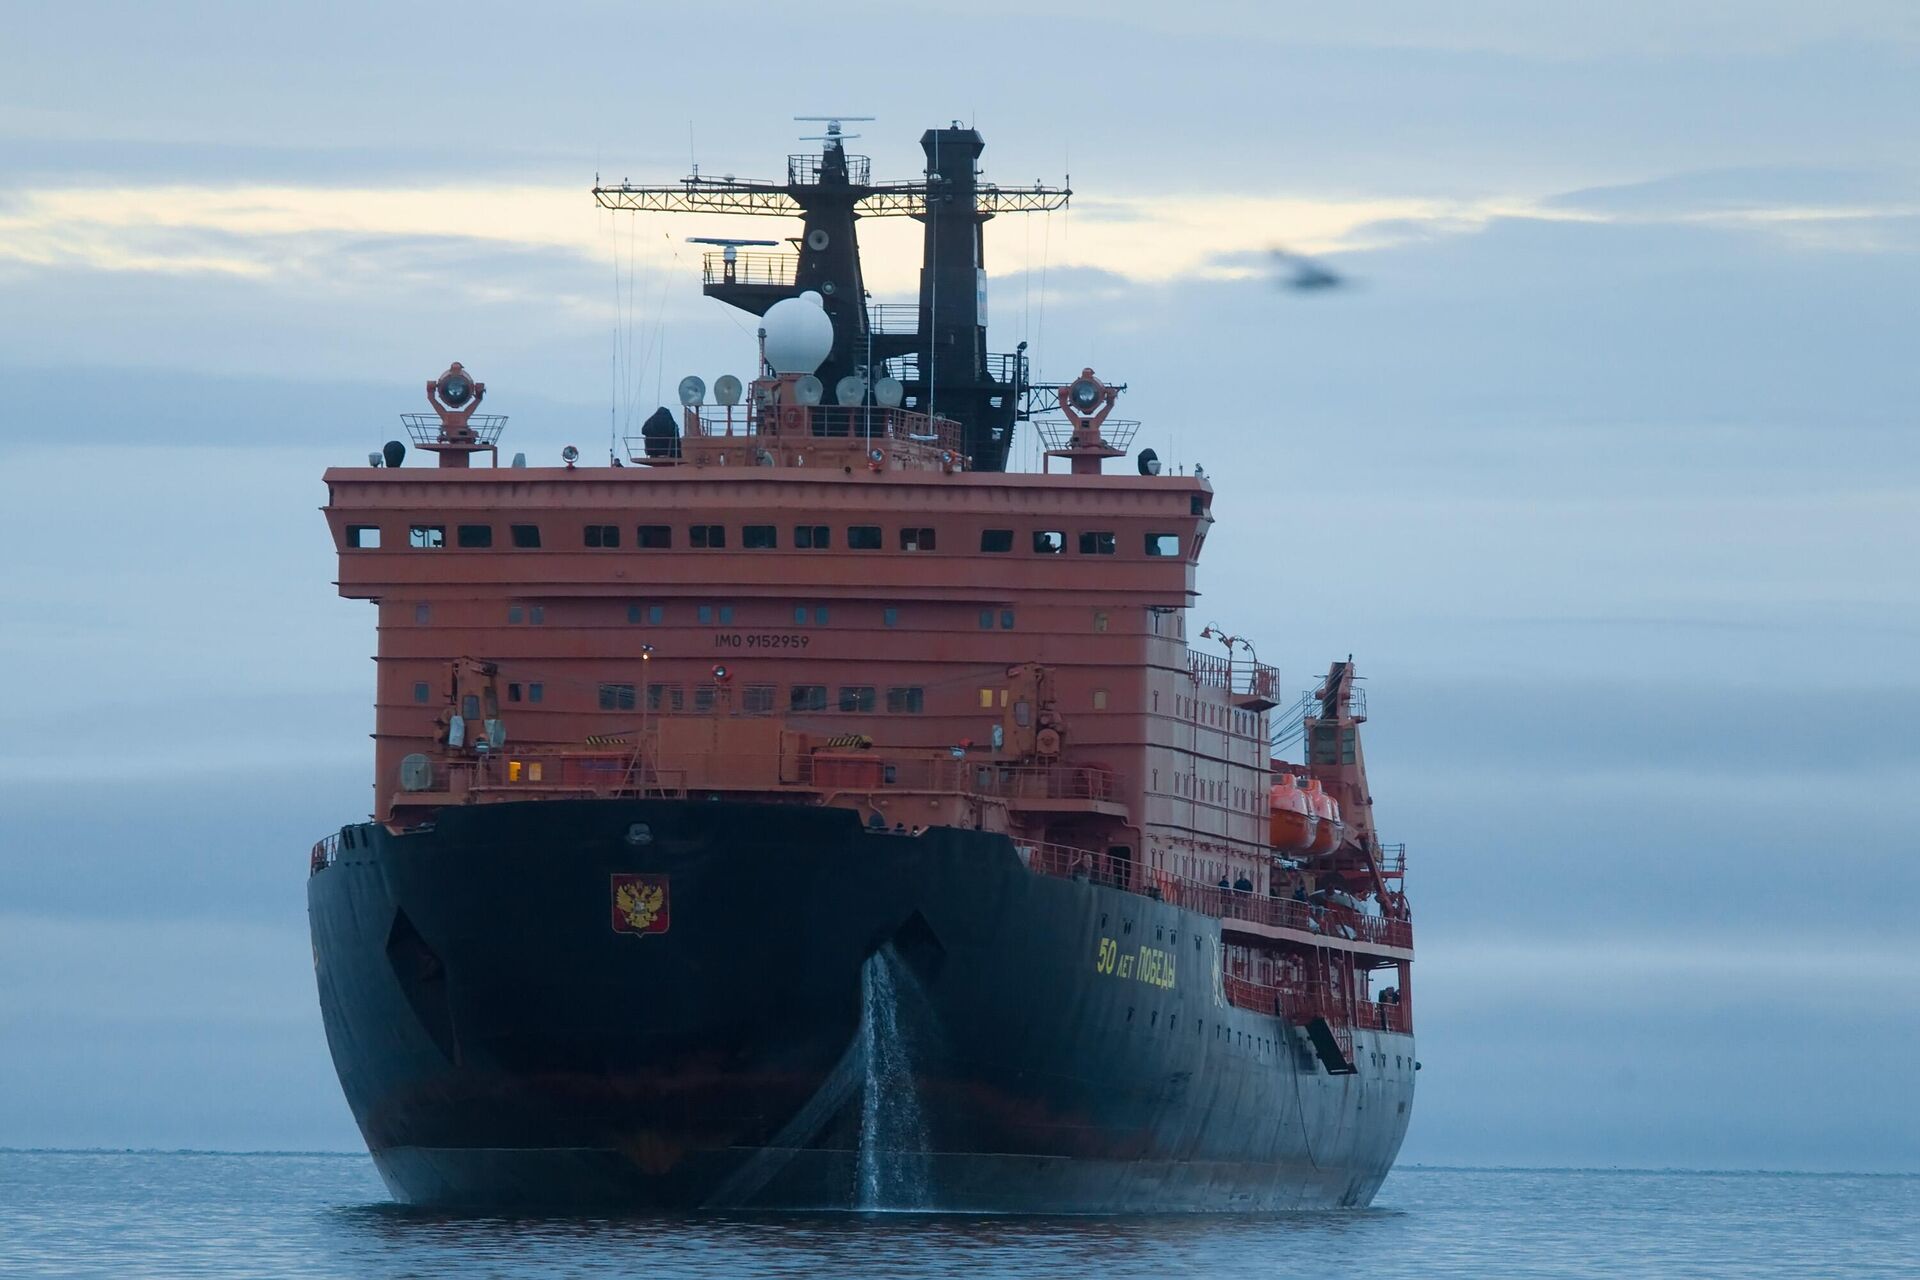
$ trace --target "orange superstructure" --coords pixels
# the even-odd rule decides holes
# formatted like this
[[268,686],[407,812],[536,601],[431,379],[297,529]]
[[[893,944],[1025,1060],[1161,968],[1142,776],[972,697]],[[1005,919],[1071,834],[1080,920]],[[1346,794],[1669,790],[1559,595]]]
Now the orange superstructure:
[[[452,799],[528,786],[569,786],[540,756],[629,755],[652,782],[682,790],[816,790],[889,826],[957,821],[1031,840],[1096,848],[1119,864],[1207,880],[1260,874],[1266,846],[1268,718],[1274,674],[1259,663],[1226,664],[1187,647],[1186,610],[1210,520],[1211,486],[1198,477],[975,473],[945,464],[938,426],[895,411],[870,436],[841,431],[824,408],[784,403],[791,379],[766,379],[762,410],[708,434],[697,412],[671,466],[329,470],[328,518],[341,552],[341,592],[380,604],[376,813],[398,820]],[[484,659],[463,676],[456,706],[448,676],[458,658]],[[840,740],[862,739],[857,757],[885,768],[854,770]],[[431,777],[405,775],[408,758],[426,757]],[[463,747],[448,747],[449,716],[460,716]]]

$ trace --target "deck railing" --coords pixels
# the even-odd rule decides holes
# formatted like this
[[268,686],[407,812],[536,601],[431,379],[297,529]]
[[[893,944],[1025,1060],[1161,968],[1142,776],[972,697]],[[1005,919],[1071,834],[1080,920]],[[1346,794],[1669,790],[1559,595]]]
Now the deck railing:
[[[790,185],[812,185],[820,182],[825,163],[823,156],[819,153],[806,154],[790,154],[788,158],[788,181]],[[870,185],[871,159],[865,155],[844,154],[844,162],[849,184],[862,187]]]
[[1219,655],[1189,648],[1187,657],[1190,677],[1200,686],[1224,689],[1230,694],[1271,698],[1277,688],[1277,672],[1275,668],[1249,660],[1234,661]]
[[[1341,907],[1270,896],[1199,882],[1165,872],[1145,870],[1145,894],[1216,918],[1236,920],[1346,940],[1410,949],[1412,945],[1411,921],[1367,915]],[[1109,868],[1103,855],[1065,846],[1031,844],[1032,856],[1026,859],[1031,869],[1052,875],[1070,875],[1085,867],[1105,873],[1100,882],[1134,887],[1122,878],[1131,874],[1126,867]]]
[[798,253],[737,253],[732,263],[727,261],[724,253],[715,251],[703,255],[703,283],[707,285],[722,284],[745,284],[790,287],[795,281],[799,257]]
[[[862,405],[821,404],[809,406],[790,406],[806,415],[795,429],[781,428],[781,438],[794,440],[817,439],[859,440],[862,444],[881,444],[892,440],[957,450],[961,441],[961,425],[952,420],[904,409]],[[698,436],[711,439],[750,438],[764,434],[757,412],[745,405],[730,408],[703,405],[697,409]],[[629,439],[629,453],[634,452],[636,441]]]
[[1319,982],[1296,987],[1262,984],[1237,975],[1223,975],[1223,984],[1228,1002],[1236,1007],[1281,1016],[1298,1026],[1320,1016],[1334,1026],[1408,1033],[1411,1029],[1409,1012],[1405,1005],[1391,1001],[1343,1000],[1339,993]]
[[508,750],[462,765],[471,772],[471,785],[486,789],[584,792],[604,796],[666,791],[807,789],[837,795],[898,791],[964,794],[1005,798],[1017,809],[1019,800],[1117,802],[1127,793],[1127,779],[1119,772],[1100,764],[1008,765],[942,757],[886,756],[852,748],[786,756],[730,754],[699,768],[670,759],[654,760],[627,745],[624,749],[596,751]]

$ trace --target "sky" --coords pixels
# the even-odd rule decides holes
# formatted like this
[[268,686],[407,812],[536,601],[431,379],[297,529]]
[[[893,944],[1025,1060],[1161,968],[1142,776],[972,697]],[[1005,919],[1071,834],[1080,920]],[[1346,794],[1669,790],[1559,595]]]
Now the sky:
[[[320,471],[364,459],[451,358],[469,365],[533,461],[637,425],[684,375],[750,371],[750,328],[700,291],[690,236],[770,231],[727,218],[614,216],[592,206],[594,177],[776,176],[812,114],[849,111],[878,175],[916,176],[920,131],[958,118],[982,130],[989,180],[1072,182],[1068,210],[989,224],[991,347],[1031,341],[1041,379],[1097,368],[1166,460],[1205,467],[1218,489],[1195,617],[1248,635],[1298,688],[1350,652],[1369,681],[1368,755],[1385,838],[1407,841],[1419,950],[1420,1091],[1402,1159],[1413,1163],[1920,1171],[1920,973],[1911,921],[1920,910],[1920,450],[1915,437],[1920,238],[1920,11],[1905,0],[1431,4],[857,4],[776,14],[597,5],[443,7],[0,4],[0,541],[0,659],[14,674],[0,735],[0,1145],[357,1150],[320,1030],[303,911],[308,846],[367,807],[373,611],[335,596]],[[912,298],[916,224],[864,224],[869,284],[882,302]],[[1313,252],[1355,285],[1311,297],[1273,287],[1270,248]]]

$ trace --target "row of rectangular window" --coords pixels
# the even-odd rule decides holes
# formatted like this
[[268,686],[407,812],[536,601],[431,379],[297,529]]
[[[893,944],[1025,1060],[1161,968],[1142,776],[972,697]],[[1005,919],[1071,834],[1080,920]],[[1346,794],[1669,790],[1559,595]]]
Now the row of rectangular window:
[[[665,618],[665,605],[630,603],[626,611],[627,623],[634,624],[663,625]],[[734,606],[730,604],[701,604],[696,607],[697,622],[703,625],[731,625],[734,621]],[[507,620],[510,625],[545,625],[544,605],[508,604]],[[831,613],[828,605],[794,605],[791,613],[794,625],[824,625],[830,623]],[[426,601],[415,604],[415,624],[424,626],[431,622],[431,606]],[[888,605],[882,609],[882,624],[889,628],[898,627],[899,609]],[[991,611],[981,611],[981,629],[991,629],[993,615]],[[1001,624],[1004,629],[1013,629],[1012,611],[1002,611]]]
[[[614,524],[590,524],[583,527],[583,546],[595,549],[619,549],[624,527]],[[688,527],[688,544],[695,549],[726,549],[727,525],[697,524]],[[1117,535],[1111,531],[1088,531],[1077,534],[1078,553],[1084,555],[1117,555]],[[672,549],[674,527],[669,525],[637,525],[633,544],[640,549]],[[829,525],[800,525],[793,528],[793,546],[800,549],[830,549],[833,542]],[[898,549],[909,552],[936,550],[938,536],[932,527],[898,529]],[[493,547],[492,525],[455,525],[455,545],[466,550]],[[408,545],[415,549],[438,549],[446,547],[446,525],[411,525]],[[847,547],[853,550],[880,550],[885,545],[881,526],[848,526]],[[741,528],[744,549],[778,549],[779,542],[776,525],[748,525]],[[1069,543],[1063,530],[1033,530],[1030,543],[1033,554],[1062,554]],[[1142,549],[1147,557],[1179,556],[1178,534],[1146,533]],[[1014,545],[1013,529],[988,529],[981,532],[980,551],[987,554],[1010,553]],[[352,525],[347,528],[347,546],[357,549],[376,549],[381,546],[379,526]],[[512,543],[515,548],[538,548],[542,545],[538,525],[511,525]]]
[[[649,684],[646,689],[648,710],[677,712],[687,709],[686,688],[680,684]],[[630,711],[637,709],[637,688],[631,683],[601,683],[598,688],[598,704],[601,710]],[[888,713],[918,714],[924,711],[924,688],[916,686],[887,687],[883,702]],[[842,712],[873,712],[879,704],[878,690],[872,686],[843,686],[838,689],[836,708]],[[795,711],[825,711],[830,707],[827,685],[798,685],[789,687],[788,709]],[[741,709],[750,714],[770,714],[774,709],[778,686],[758,684],[742,688]],[[507,699],[508,703],[544,703],[544,682],[508,682]],[[691,704],[696,712],[711,711],[718,700],[718,687],[710,684],[694,686]],[[413,684],[413,700],[420,705],[431,702],[432,693],[430,682],[420,681]]]
[[[507,700],[512,703],[542,703],[544,699],[544,682],[512,682],[507,685]],[[413,698],[415,703],[425,704],[431,701],[432,694],[430,683],[423,681],[416,681],[413,687]]]
[[[880,703],[879,692],[875,686],[840,686],[835,704],[839,711],[852,713],[873,712]],[[686,688],[680,684],[648,684],[646,694],[648,710],[677,712],[687,709]],[[825,711],[830,708],[827,685],[795,685],[788,688],[788,708],[792,711]],[[924,689],[918,685],[886,688],[884,702],[888,713],[917,714],[924,710]],[[599,687],[599,707],[603,710],[625,711],[637,709],[637,686],[624,683],[602,683]],[[758,684],[744,686],[741,691],[741,709],[750,714],[764,714],[773,712],[778,686]],[[697,712],[711,711],[719,700],[719,686],[709,684],[693,686],[692,709]]]
[[[836,699],[830,704],[828,685],[797,685],[788,687],[788,710],[800,712],[825,712],[834,704],[840,712],[873,712],[878,702],[876,686],[840,686]],[[688,708],[685,685],[656,683],[647,685],[647,706],[650,711],[681,712]],[[924,687],[898,686],[884,690],[885,711],[894,714],[921,714],[924,710]],[[637,710],[637,686],[624,683],[601,683],[598,689],[598,703],[601,710],[628,711]],[[775,707],[778,685],[748,684],[741,689],[741,710],[748,714],[771,714]],[[506,687],[508,703],[543,704],[544,682],[509,682]],[[712,710],[718,699],[718,686],[707,684],[694,686],[691,704],[696,713]],[[977,693],[980,708],[1007,707],[1008,699],[1006,688],[981,687]],[[414,701],[422,705],[431,701],[431,685],[421,680],[413,686]],[[1107,689],[1093,690],[1090,702],[1094,710],[1107,710],[1110,699]]]

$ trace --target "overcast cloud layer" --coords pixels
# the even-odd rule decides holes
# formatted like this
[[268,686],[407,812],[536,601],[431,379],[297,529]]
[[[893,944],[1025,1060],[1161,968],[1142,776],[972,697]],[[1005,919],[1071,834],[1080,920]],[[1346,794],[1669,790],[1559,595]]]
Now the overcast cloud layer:
[[[303,914],[307,846],[368,806],[372,611],[333,597],[319,471],[374,449],[452,357],[485,378],[515,447],[542,461],[643,418],[682,374],[748,370],[748,327],[700,293],[686,236],[743,231],[728,219],[614,220],[586,196],[594,176],[774,175],[808,113],[858,110],[877,174],[916,174],[920,130],[956,118],[978,122],[994,180],[1073,179],[1071,211],[989,226],[994,347],[1032,341],[1043,376],[1095,367],[1124,382],[1145,443],[1219,486],[1197,618],[1251,633],[1295,685],[1351,651],[1371,681],[1369,754],[1388,838],[1409,840],[1420,944],[1421,1090],[1409,1161],[1920,1171],[1920,963],[1912,952],[1920,889],[1920,609],[1915,298],[1920,298],[1920,13],[1907,3],[1617,4],[1568,12],[1483,4],[1262,5],[846,6],[839,21],[574,6],[533,23],[523,6],[464,5],[458,20],[394,17],[383,7],[12,6],[0,46],[0,541],[0,660],[14,676],[0,749],[0,1145],[354,1148],[318,1025]],[[918,244],[912,223],[862,225],[881,300],[910,298]],[[1274,289],[1266,250],[1281,244],[1322,253],[1359,287],[1319,298]],[[849,91],[845,66],[895,68]]]

